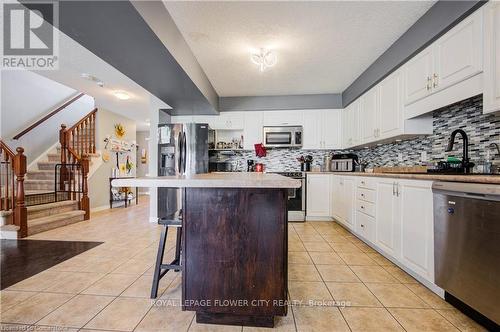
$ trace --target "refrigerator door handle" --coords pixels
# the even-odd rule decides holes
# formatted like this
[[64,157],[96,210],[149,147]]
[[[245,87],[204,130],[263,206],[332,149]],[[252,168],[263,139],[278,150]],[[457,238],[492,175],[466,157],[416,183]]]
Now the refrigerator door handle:
[[186,170],[186,162],[187,152],[186,135],[184,131],[182,134],[182,173],[185,174]]
[[182,132],[179,132],[178,137],[178,171],[181,175],[183,173],[182,170],[182,162],[183,158],[182,153],[183,149],[182,145]]

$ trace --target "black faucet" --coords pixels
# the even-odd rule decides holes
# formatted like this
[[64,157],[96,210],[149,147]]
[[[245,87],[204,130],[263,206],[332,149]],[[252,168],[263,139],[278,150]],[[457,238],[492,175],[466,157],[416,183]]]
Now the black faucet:
[[455,140],[455,135],[460,134],[462,138],[463,148],[462,164],[462,168],[463,168],[465,173],[470,173],[471,169],[474,165],[473,163],[470,163],[468,152],[468,137],[465,131],[461,129],[455,129],[451,134],[446,151],[447,152],[452,151]]

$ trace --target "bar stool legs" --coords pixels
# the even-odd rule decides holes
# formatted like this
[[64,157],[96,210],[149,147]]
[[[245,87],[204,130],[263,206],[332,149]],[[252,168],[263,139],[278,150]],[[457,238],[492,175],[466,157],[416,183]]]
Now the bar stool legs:
[[157,298],[158,289],[160,280],[168,271],[173,269],[174,271],[178,272],[182,270],[181,263],[181,247],[182,231],[182,227],[176,226],[177,230],[176,238],[175,259],[169,264],[163,264],[164,251],[168,232],[169,225],[165,224],[162,230],[158,249],[153,278],[153,282],[151,292],[151,299]]

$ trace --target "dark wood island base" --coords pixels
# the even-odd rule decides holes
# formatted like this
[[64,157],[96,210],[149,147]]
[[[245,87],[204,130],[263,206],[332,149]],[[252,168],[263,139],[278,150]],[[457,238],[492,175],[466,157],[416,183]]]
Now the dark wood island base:
[[183,279],[182,300],[183,310],[196,311],[196,322],[205,323],[267,327],[274,327],[274,316],[287,314],[287,208],[287,188],[185,188],[183,210]]

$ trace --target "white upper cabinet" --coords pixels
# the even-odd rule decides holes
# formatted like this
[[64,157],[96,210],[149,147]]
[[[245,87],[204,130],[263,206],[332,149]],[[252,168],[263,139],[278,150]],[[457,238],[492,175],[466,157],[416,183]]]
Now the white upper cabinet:
[[380,117],[378,121],[379,125],[376,132],[377,139],[384,139],[398,135],[403,133],[404,129],[403,113],[402,92],[403,86],[401,70],[398,70],[382,81],[378,86],[379,98],[379,109],[378,113]]
[[360,133],[359,126],[361,102],[361,98],[354,101],[343,111],[342,118],[342,147],[347,148],[354,147],[360,143]]
[[254,144],[262,143],[263,139],[263,132],[262,128],[263,124],[263,116],[262,112],[258,111],[248,111],[244,113],[244,129],[243,133],[244,139],[244,150],[254,150]]
[[377,133],[379,121],[379,109],[378,105],[379,99],[378,87],[374,87],[363,95],[360,99],[362,106],[360,110],[360,135],[361,143],[365,143],[374,141],[377,137]]
[[299,126],[303,125],[303,111],[263,111],[263,126]]
[[404,65],[405,89],[405,104],[409,104],[426,96],[430,93],[432,86],[433,64],[432,46],[431,46],[415,56]]
[[341,149],[341,110],[337,109],[327,109],[325,110],[307,110],[303,111],[303,149]]
[[433,91],[438,91],[461,81],[476,74],[481,72],[483,68],[483,61],[482,57],[483,45],[482,31],[483,25],[483,11],[479,10],[465,19],[434,43],[434,71],[432,79],[432,87]]
[[484,77],[483,112],[486,113],[500,111],[500,2],[496,1],[491,1],[485,5],[484,22]]
[[320,130],[321,124],[322,110],[305,110],[303,113],[303,149],[320,149],[322,140]]
[[322,110],[320,114],[321,132],[321,138],[320,143],[323,149],[341,149],[341,109],[333,109],[331,110]]
[[408,105],[435,93],[448,88],[473,76],[483,71],[483,9],[481,8],[466,18],[423,51],[416,55],[403,66],[404,72],[405,93],[404,104]]
[[244,130],[244,112],[221,112],[219,116],[209,116],[207,117],[209,125],[212,129],[221,130]]

